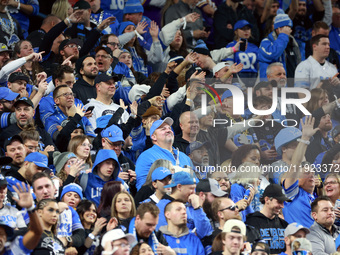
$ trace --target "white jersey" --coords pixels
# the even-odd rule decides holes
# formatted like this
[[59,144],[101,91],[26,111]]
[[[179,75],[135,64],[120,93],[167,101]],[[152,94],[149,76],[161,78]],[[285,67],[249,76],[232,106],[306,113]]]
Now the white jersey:
[[316,88],[320,81],[325,80],[331,78],[336,74],[337,74],[337,70],[335,66],[326,60],[324,64],[322,65],[311,56],[309,56],[306,60],[301,62],[297,67],[295,71],[295,87],[307,88],[311,90],[312,89]]
[[27,227],[22,214],[19,210],[13,207],[8,205],[4,205],[4,206],[0,211],[0,219],[4,222],[9,226],[14,229],[19,228],[23,228]]
[[[91,106],[95,107],[92,112],[92,117],[88,119],[92,125],[92,126],[96,130],[97,126],[96,120],[100,117],[107,115],[112,115],[117,111],[120,106],[119,105],[112,102],[109,106],[95,99],[90,99],[89,103],[85,105],[86,109]],[[125,109],[124,112],[121,117],[119,123],[118,121],[119,124],[124,123],[126,123],[129,117],[129,115]]]

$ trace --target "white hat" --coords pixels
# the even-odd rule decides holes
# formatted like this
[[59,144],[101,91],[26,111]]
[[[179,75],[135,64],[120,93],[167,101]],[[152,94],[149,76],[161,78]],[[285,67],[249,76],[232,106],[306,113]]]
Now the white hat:
[[131,89],[128,94],[128,99],[129,97],[130,102],[136,101],[142,97],[140,96],[144,96],[143,95],[148,93],[151,87],[148,85],[139,85],[135,84]]
[[105,248],[105,244],[109,241],[110,242],[115,241],[121,239],[127,239],[130,245],[137,241],[136,240],[135,237],[131,234],[126,234],[120,229],[113,229],[104,234],[104,235],[101,242],[101,246],[104,248]]
[[227,66],[231,66],[230,62],[221,62],[217,64],[213,67],[213,74],[215,77],[215,73],[216,73],[222,69]]
[[[242,234],[244,237],[246,234],[246,227],[244,223],[242,221],[234,219],[230,219],[224,223],[223,232],[227,233],[231,233],[230,232]],[[240,229],[240,231],[234,230],[232,229],[235,227],[236,227]]]

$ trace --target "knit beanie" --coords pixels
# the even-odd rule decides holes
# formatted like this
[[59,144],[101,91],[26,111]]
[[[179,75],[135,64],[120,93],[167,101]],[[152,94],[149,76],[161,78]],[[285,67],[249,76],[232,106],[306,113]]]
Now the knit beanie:
[[144,9],[140,1],[138,0],[128,0],[127,2],[126,0],[125,6],[123,12],[123,14],[136,13],[144,12]]
[[207,47],[203,40],[199,39],[197,42],[197,43],[193,51],[194,52],[205,55],[209,55],[207,56],[211,57],[210,52],[210,51]]
[[292,21],[287,14],[280,14],[276,16],[274,22],[274,29],[280,28],[281,27],[288,26],[292,27],[293,25]]

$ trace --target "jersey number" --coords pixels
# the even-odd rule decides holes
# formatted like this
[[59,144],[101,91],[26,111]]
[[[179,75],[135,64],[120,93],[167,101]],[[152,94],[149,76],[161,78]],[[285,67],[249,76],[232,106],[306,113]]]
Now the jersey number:
[[243,68],[244,69],[255,69],[254,65],[256,61],[256,54],[254,53],[245,53],[241,52],[243,53],[239,53],[239,56],[238,54],[241,63],[244,65]]
[[123,10],[124,8],[124,0],[112,0],[110,5],[110,9],[113,10]]

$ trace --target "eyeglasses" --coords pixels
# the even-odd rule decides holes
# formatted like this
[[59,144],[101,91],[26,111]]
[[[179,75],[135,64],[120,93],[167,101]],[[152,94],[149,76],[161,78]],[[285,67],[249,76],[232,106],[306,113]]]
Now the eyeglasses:
[[72,48],[70,49],[77,48],[79,51],[81,48],[81,46],[74,44],[68,44],[70,45],[66,45],[65,48],[67,47]]
[[219,181],[223,180],[227,182],[229,181],[229,178],[225,177],[221,178],[223,177],[218,177],[214,179],[218,182],[221,182]]
[[328,181],[330,182],[326,182],[325,181],[324,186],[337,184],[340,182],[336,181]]
[[90,149],[91,151],[93,147],[93,145],[89,143],[82,143],[81,146],[85,147],[89,147]]
[[220,210],[219,211],[229,210],[234,211],[239,208],[238,207],[237,205],[233,205],[231,206],[230,206]]
[[107,42],[107,45],[112,45],[113,47],[117,47],[115,46],[120,47],[120,44],[119,43],[111,42]]
[[122,248],[129,247],[130,247],[130,244],[126,243],[119,243],[121,244],[117,244],[113,245],[112,243],[112,246],[118,246]]
[[95,58],[102,58],[107,59],[112,57],[109,55],[96,55]]
[[39,151],[40,148],[38,147],[33,146],[29,146],[25,145],[26,148],[31,151]]
[[114,143],[110,141],[110,140],[106,138],[107,139],[105,139],[110,146],[115,147],[120,147],[124,144],[122,142],[118,143],[119,142]]
[[64,98],[69,97],[74,97],[74,93],[70,93],[72,92],[68,93],[64,93],[58,96],[57,97],[57,98],[62,97],[66,97]]

